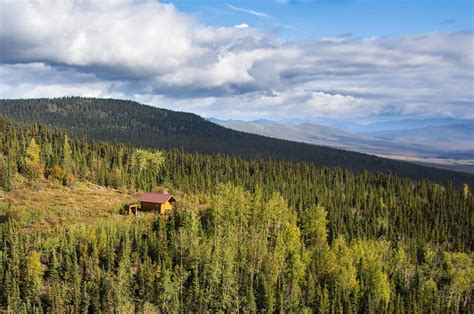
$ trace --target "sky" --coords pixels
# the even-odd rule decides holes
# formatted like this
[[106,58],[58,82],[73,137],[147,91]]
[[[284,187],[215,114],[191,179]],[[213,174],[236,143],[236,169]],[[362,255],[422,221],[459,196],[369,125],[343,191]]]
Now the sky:
[[350,120],[356,122],[392,120],[410,118],[452,117],[466,119],[474,119],[474,9],[472,1],[456,0],[281,0],[229,1],[188,0],[168,1],[123,0],[84,1],[50,0],[13,1],[1,0],[0,5],[0,98],[20,98],[74,96],[107,97],[133,100],[158,107],[197,113],[205,117],[251,120],[258,119],[309,121],[322,118]]

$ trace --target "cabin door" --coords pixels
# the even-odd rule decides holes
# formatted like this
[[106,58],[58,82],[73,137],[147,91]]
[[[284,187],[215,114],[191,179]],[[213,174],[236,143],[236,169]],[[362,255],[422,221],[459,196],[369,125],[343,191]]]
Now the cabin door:
[[137,214],[137,212],[138,206],[136,205],[133,205],[129,206],[129,214],[130,214],[134,216],[138,215]]

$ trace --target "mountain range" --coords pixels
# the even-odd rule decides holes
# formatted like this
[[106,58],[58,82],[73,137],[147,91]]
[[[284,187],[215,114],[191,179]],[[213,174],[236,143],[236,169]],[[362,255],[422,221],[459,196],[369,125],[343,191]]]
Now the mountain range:
[[[359,124],[356,128],[354,122],[350,128],[347,123],[341,123],[342,127],[338,128],[332,126],[312,123],[299,123],[294,121],[289,123],[256,120],[248,122],[239,120],[227,120],[209,119],[225,127],[240,131],[246,132],[293,141],[322,145],[397,159],[408,160],[444,167],[449,167],[465,171],[474,171],[474,120],[460,120],[447,118],[445,119],[438,119],[390,121],[365,125]],[[331,120],[319,121],[328,124],[333,124]],[[346,130],[357,128],[358,132]]]

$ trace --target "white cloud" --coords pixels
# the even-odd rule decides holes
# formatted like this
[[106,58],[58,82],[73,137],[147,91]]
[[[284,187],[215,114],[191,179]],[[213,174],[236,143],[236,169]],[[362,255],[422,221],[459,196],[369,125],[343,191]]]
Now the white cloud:
[[248,28],[249,26],[247,24],[243,23],[241,24],[236,25],[233,27],[240,28]]
[[74,95],[130,98],[170,108],[197,112],[207,116],[265,118],[297,117],[344,116],[351,117],[388,114],[401,115],[447,115],[459,117],[472,117],[474,69],[472,32],[430,34],[392,38],[370,38],[334,37],[289,41],[284,41],[245,24],[218,28],[204,25],[190,15],[180,12],[171,4],[164,4],[153,1],[77,1],[32,0],[19,2],[1,2],[0,7],[0,97],[28,97]]
[[235,11],[241,12],[253,15],[259,17],[269,17],[269,15],[265,13],[256,11],[255,10],[239,7],[229,4],[227,4],[227,7]]

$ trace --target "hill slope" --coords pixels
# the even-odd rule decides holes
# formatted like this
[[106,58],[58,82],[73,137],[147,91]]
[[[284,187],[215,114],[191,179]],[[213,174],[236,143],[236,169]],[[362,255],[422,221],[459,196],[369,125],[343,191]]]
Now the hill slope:
[[0,187],[0,205],[8,205],[13,208],[16,214],[28,216],[28,213],[34,211],[34,217],[30,218],[35,221],[27,221],[29,228],[44,228],[59,224],[91,223],[103,219],[110,220],[119,215],[124,204],[136,202],[140,195],[136,191],[120,190],[102,186],[89,182],[76,182],[70,186],[65,186],[48,180],[44,180],[36,183],[34,189],[25,184],[18,184],[11,192],[3,191]]
[[194,114],[170,111],[123,100],[86,98],[71,98],[0,100],[0,113],[10,116],[18,122],[27,123],[35,122],[65,129],[77,135],[85,135],[90,138],[100,140],[113,140],[137,146],[157,148],[177,148],[192,152],[209,153],[222,153],[241,156],[248,159],[267,157],[292,161],[303,161],[312,162],[318,165],[331,167],[338,166],[353,170],[390,171],[399,175],[416,179],[426,178],[438,182],[445,182],[449,179],[456,183],[466,182],[470,184],[474,183],[474,176],[468,174],[430,168],[376,157],[358,153],[350,152],[319,146],[269,138],[261,136],[230,130],[210,122]]

